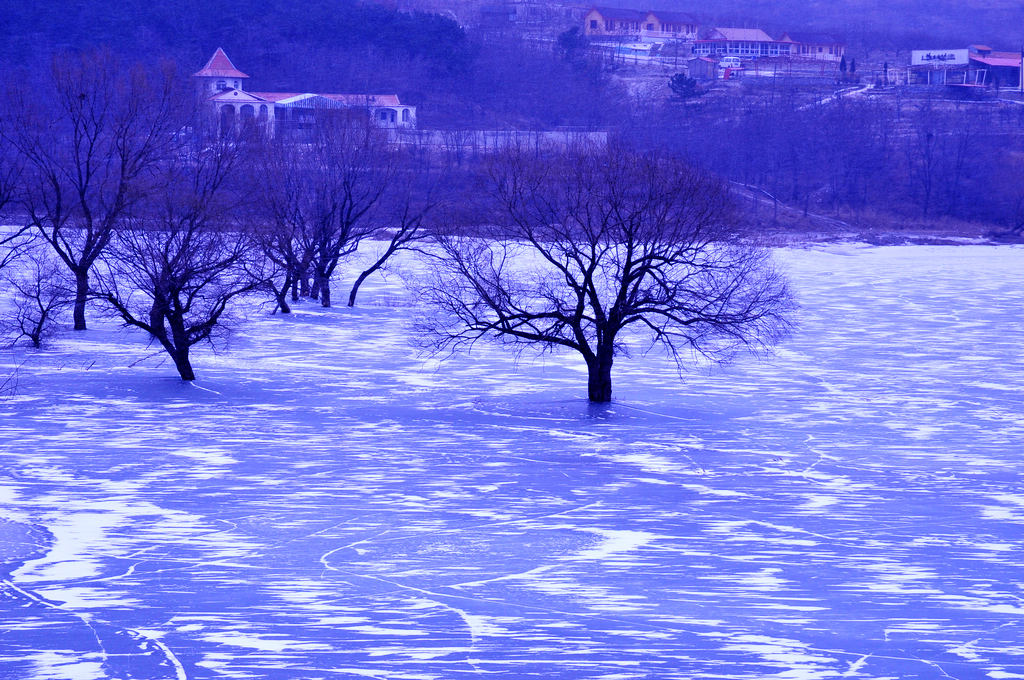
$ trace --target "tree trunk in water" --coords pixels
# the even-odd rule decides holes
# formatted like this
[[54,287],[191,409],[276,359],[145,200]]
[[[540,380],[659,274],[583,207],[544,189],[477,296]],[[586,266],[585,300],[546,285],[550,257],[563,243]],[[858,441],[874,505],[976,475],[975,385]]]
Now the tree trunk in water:
[[592,360],[588,362],[588,399],[594,403],[606,403],[612,400],[612,389],[611,372],[613,360],[609,352],[599,351],[598,355]]
[[357,296],[358,290],[363,281],[369,276],[372,270],[368,269],[361,273],[352,286],[348,299],[348,306],[353,308]]
[[195,375],[188,356],[188,347],[172,352],[172,357],[180,376],[183,381],[191,381],[195,380]]
[[85,309],[89,291],[88,280],[88,271],[83,271],[75,272],[76,286],[76,294],[73,314],[74,324],[74,330],[86,330],[86,324]]

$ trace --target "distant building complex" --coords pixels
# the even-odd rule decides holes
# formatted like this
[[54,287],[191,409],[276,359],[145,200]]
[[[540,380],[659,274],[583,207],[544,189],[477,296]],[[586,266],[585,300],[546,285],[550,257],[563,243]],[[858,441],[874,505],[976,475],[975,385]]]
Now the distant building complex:
[[701,27],[696,19],[688,14],[655,10],[640,10],[594,6],[583,16],[583,33],[595,41],[612,40],[617,42],[634,41],[640,44],[661,41],[683,41],[691,44],[693,54],[699,57],[734,56],[747,59],[767,57],[785,57],[833,62],[839,62],[845,54],[845,42],[832,34],[802,32],[787,32],[776,38],[759,28]]

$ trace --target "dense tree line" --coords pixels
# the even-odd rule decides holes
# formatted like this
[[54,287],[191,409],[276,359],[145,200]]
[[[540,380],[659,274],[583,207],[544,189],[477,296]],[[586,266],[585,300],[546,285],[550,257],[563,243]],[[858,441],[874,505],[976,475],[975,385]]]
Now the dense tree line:
[[782,81],[773,88],[753,89],[744,97],[683,104],[668,102],[645,119],[635,118],[631,133],[640,145],[672,150],[737,182],[759,188],[781,203],[804,210],[851,216],[874,214],[896,225],[908,219],[922,221],[942,218],[989,223],[997,232],[1020,223],[1024,187],[1019,180],[1020,157],[1024,147],[1024,106],[994,102],[959,102],[933,95],[912,100],[899,90],[846,98],[822,95],[822,101],[814,101]]
[[3,3],[0,7],[0,22],[13,40],[4,50],[8,62],[34,55],[40,47],[48,51],[54,48],[90,49],[102,46],[125,55],[161,54],[179,56],[186,51],[205,53],[218,44],[249,57],[251,42],[282,48],[297,44],[348,48],[354,51],[370,49],[428,61],[442,69],[453,71],[465,67],[472,53],[462,29],[451,19],[435,14],[398,12],[380,5],[349,0],[312,0],[302,3],[244,0],[177,0],[173,2],[153,3],[140,0],[120,0],[114,3],[55,2],[47,3]]

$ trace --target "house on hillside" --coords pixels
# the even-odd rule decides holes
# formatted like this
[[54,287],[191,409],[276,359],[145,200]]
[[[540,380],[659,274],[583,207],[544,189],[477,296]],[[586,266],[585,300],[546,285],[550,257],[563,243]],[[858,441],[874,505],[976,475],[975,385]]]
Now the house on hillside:
[[686,13],[657,10],[648,12],[644,22],[644,37],[657,38],[669,38],[693,40],[697,37],[698,23],[694,17]]
[[600,37],[604,36],[615,37],[639,37],[641,26],[647,17],[647,12],[637,10],[603,7],[593,7],[584,15],[584,32],[587,36]]
[[906,71],[906,85],[945,86],[963,88],[985,88],[988,73],[970,60],[969,49],[926,49],[924,50],[912,50],[910,64]]
[[613,37],[637,39],[693,39],[697,36],[698,24],[695,18],[688,14],[668,11],[648,11],[603,7],[593,7],[584,16],[584,34],[593,37]]
[[954,86],[961,89],[990,87],[1018,89],[1022,88],[1021,75],[1022,56],[1020,52],[996,51],[985,45],[971,45],[966,48],[912,50],[910,64],[907,70],[906,81],[908,85],[925,85]]
[[969,60],[971,65],[986,72],[986,81],[998,87],[1007,87],[1024,89],[1022,81],[1022,52],[1015,52],[995,51],[985,45],[969,45],[968,50]]
[[292,93],[274,92],[246,92],[242,83],[250,77],[237,69],[221,48],[217,48],[207,64],[192,76],[196,85],[200,105],[207,113],[213,129],[221,136],[250,128],[260,130],[269,135],[296,133],[310,129],[318,111],[336,111],[340,116],[360,118],[379,127],[393,129],[416,129],[415,107],[402,104],[397,95]]
[[695,55],[700,56],[722,55],[749,58],[787,56],[791,53],[791,43],[774,39],[763,30],[754,28],[711,28],[702,37],[695,40],[693,50]]
[[846,46],[843,40],[833,35],[824,33],[798,32],[787,31],[780,39],[781,42],[790,43],[790,56],[800,58],[839,62],[845,53]]

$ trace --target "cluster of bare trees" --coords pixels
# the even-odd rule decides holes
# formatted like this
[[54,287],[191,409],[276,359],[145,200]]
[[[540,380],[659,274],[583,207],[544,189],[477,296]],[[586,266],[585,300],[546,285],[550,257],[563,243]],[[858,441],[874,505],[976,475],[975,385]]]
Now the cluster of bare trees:
[[188,352],[195,344],[215,340],[236,297],[271,289],[283,313],[289,311],[285,293],[316,298],[325,306],[331,305],[331,281],[340,260],[355,251],[361,240],[382,232],[395,211],[400,228],[387,232],[391,245],[384,258],[420,239],[428,203],[419,204],[411,183],[401,184],[403,164],[369,125],[328,119],[300,143],[259,138],[211,139],[198,136],[197,112],[187,105],[192,100],[171,68],[154,73],[137,66],[124,68],[109,52],[57,56],[48,72],[10,82],[0,138],[0,208],[14,225],[4,234],[0,258],[13,307],[7,321],[7,332],[29,338],[36,347],[62,312],[70,307],[75,330],[87,329],[87,306],[99,302],[103,313],[114,313],[124,324],[144,330],[170,355],[183,380],[195,379]]
[[786,334],[793,302],[784,280],[773,268],[768,254],[740,232],[728,193],[721,182],[665,155],[642,155],[624,148],[509,149],[473,163],[446,166],[427,150],[395,148],[364,118],[323,114],[301,137],[269,138],[254,134],[226,139],[204,138],[172,70],[123,69],[109,53],[58,58],[45,78],[46,88],[12,88],[1,134],[0,208],[12,224],[0,245],[5,296],[13,299],[8,328],[37,346],[62,313],[71,308],[75,330],[85,330],[91,307],[143,331],[170,356],[182,380],[196,379],[189,351],[224,334],[240,298],[272,300],[275,312],[287,313],[302,298],[330,307],[340,265],[369,238],[377,244],[376,254],[351,285],[347,304],[354,305],[360,285],[402,251],[419,251],[428,273],[417,288],[426,313],[419,329],[438,347],[459,347],[487,337],[543,348],[562,347],[577,351],[589,368],[588,397],[597,403],[611,400],[613,358],[625,352],[662,347],[683,366],[695,354],[721,361],[739,348],[765,348]]

